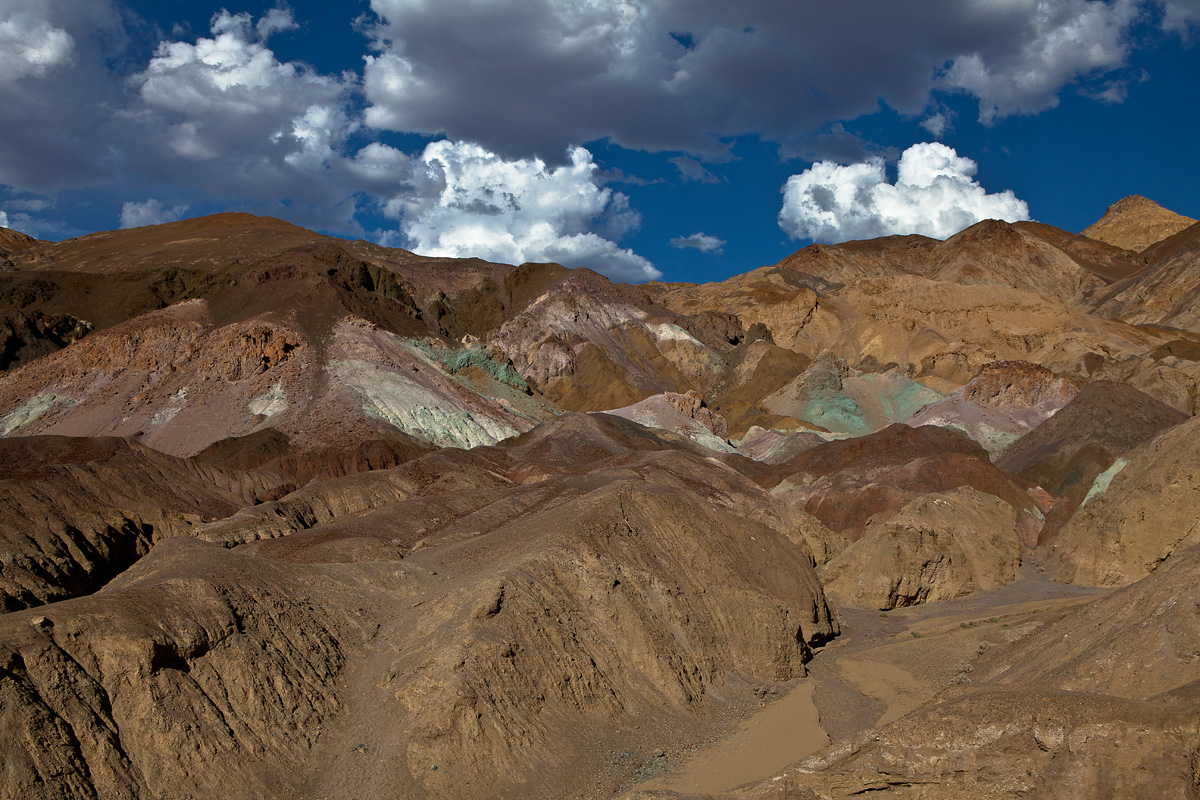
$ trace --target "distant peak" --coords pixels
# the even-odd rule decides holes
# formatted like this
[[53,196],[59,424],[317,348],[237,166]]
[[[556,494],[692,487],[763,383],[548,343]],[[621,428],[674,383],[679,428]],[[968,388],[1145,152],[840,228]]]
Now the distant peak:
[[1101,219],[1084,230],[1082,234],[1092,239],[1139,253],[1154,244],[1194,224],[1196,220],[1178,214],[1141,195],[1130,195],[1110,205]]
[[244,212],[223,212],[215,214],[187,219],[166,224],[170,225],[200,227],[209,226],[217,227],[254,225],[264,227],[294,229],[305,230],[298,226],[278,218],[267,216],[260,216]]

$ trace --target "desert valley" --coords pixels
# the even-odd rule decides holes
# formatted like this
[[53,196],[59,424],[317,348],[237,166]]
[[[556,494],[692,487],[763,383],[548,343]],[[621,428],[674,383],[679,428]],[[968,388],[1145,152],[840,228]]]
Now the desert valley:
[[47,242],[0,228],[0,369],[0,798],[15,798],[793,798],[1200,797],[1200,222],[1129,196],[1079,235],[1041,223],[984,220],[943,241],[914,234],[807,247],[779,262],[715,283],[618,284],[588,269],[443,258],[321,235],[276,219],[231,213]]

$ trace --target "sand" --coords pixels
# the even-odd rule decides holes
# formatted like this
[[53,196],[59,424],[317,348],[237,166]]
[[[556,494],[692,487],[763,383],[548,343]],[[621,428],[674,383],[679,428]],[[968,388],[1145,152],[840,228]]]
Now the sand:
[[760,780],[778,772],[792,762],[817,752],[831,742],[821,723],[813,697],[815,684],[812,680],[803,680],[776,701],[767,704],[726,738],[698,752],[678,769],[649,781],[642,788],[665,789],[682,793],[724,791],[748,782]]

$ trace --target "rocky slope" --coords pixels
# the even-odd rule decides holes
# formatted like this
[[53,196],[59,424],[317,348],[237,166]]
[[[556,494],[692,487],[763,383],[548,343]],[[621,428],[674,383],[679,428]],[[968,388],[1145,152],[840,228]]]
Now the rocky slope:
[[1140,252],[1196,223],[1193,219],[1175,213],[1142,196],[1130,195],[1109,206],[1102,218],[1084,230],[1081,235],[1124,249]]
[[[702,721],[753,682],[785,682],[803,674],[809,649],[837,633],[798,526],[816,526],[781,508],[738,472],[618,419],[572,416],[507,448],[433,455],[407,464],[402,474],[370,473],[312,487],[290,530],[233,549],[184,537],[160,543],[123,575],[91,596],[6,615],[0,621],[1,693],[6,697],[4,791],[14,796],[68,797],[90,792],[137,797],[192,794],[249,797],[286,791],[297,796],[560,796],[577,792],[600,767],[595,746],[643,720]],[[534,464],[561,475],[516,483],[494,468],[524,471]],[[213,522],[200,536],[211,539],[231,527]]]
[[[965,672],[926,704],[892,722],[850,735],[760,782],[733,791],[701,795],[732,800],[802,797],[847,798],[871,794],[907,798],[1013,798],[1033,796],[1082,798],[1136,795],[1185,798],[1194,796],[1194,757],[1200,749],[1196,716],[1198,706],[1194,603],[1183,599],[1194,597],[1200,548],[1193,547],[1174,556],[1150,577],[1085,604],[1041,618],[999,627],[973,653]],[[636,791],[625,795],[626,800],[679,797],[671,793]],[[968,629],[978,623],[972,621],[953,628]],[[1003,634],[1014,626],[1024,632]]]
[[1200,432],[1200,419],[1193,418],[1145,442],[1115,463],[1111,471],[1095,478],[1088,500],[1051,543],[1047,568],[1059,581],[1102,586],[1121,586],[1147,576],[1174,553],[1200,541],[1200,457],[1195,443]]
[[[244,283],[143,315],[95,333],[67,348],[0,377],[0,414],[4,433],[132,436],[165,452],[188,456],[222,439],[253,434],[269,427],[287,434],[298,448],[352,447],[380,438],[389,428],[436,446],[487,444],[526,429],[553,413],[553,407],[530,395],[527,386],[503,358],[482,349],[448,352],[445,343],[414,338],[426,332],[411,298],[397,284],[374,280],[367,266],[337,249],[304,247],[258,263]],[[428,409],[413,415],[413,403]]]
[[274,493],[282,482],[273,476],[241,474],[175,458],[127,440],[108,438],[24,437],[0,440],[0,505],[5,512],[0,520],[0,607],[9,611],[92,593],[133,564],[157,542],[169,537],[190,535],[203,522],[229,515]]
[[1200,223],[1195,223],[1148,249],[1144,254],[1150,263],[1144,270],[1115,284],[1098,298],[1095,308],[1099,315],[1141,325],[1152,324],[1200,333],[1200,313],[1197,309],[1200,292]]
[[10,256],[46,243],[21,232],[0,226],[0,256],[3,260],[3,267],[11,268],[13,265]]
[[1008,689],[948,697],[882,729],[847,740],[837,748],[801,762],[767,784],[730,793],[722,797],[740,800],[793,797],[846,798],[872,793],[901,798],[1009,798],[1041,796],[1077,799],[1142,795],[1169,798],[1192,797],[1192,755],[1200,742],[1200,731],[1190,710],[1171,703],[1137,703],[1092,695]]
[[1107,469],[1121,456],[1164,430],[1188,420],[1186,415],[1124,384],[1106,381],[1096,381],[1088,385],[1058,411],[999,453],[994,463],[1002,470],[1056,494],[1062,494],[1073,486],[1083,485],[1089,487],[1097,474]]
[[991,464],[985,451],[959,432],[934,426],[914,427],[896,424],[870,435],[824,443],[804,450],[793,458],[772,465],[758,473],[756,480],[790,505],[802,508],[851,542],[861,539],[870,522],[880,523],[920,496],[968,486],[997,497],[1009,505],[1016,513],[1015,532],[1029,547],[1035,543],[1042,524],[1042,512],[1027,493]]
[[1046,420],[1056,415],[1079,391],[1078,383],[1056,375],[1044,367],[1026,362],[998,361],[983,367],[975,378],[942,399],[929,403],[904,420],[909,426],[932,425],[960,430],[987,450],[993,456]]
[[1197,231],[1140,202],[1126,201],[1081,236],[1038,223],[981,222],[944,242],[913,236],[814,247],[720,284],[619,286],[588,270],[438,258],[318,235],[276,220],[229,214],[49,243],[0,232],[0,502],[0,797],[605,798],[625,795],[697,746],[751,735],[760,708],[814,721],[818,743],[725,797],[961,796],[1192,796],[1199,739],[1194,619],[1200,486],[1195,485],[1200,334],[1193,331]]

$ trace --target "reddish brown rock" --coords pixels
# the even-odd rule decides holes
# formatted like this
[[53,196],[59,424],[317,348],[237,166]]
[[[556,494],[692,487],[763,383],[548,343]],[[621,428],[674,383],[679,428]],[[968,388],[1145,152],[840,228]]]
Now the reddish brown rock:
[[992,464],[984,450],[957,431],[929,426],[914,428],[904,425],[893,425],[869,436],[825,443],[807,450],[789,461],[766,468],[755,480],[772,488],[772,493],[809,513],[851,541],[858,541],[871,517],[887,518],[917,496],[968,486],[1001,498],[1017,511],[1017,529],[1023,542],[1032,547],[1041,526],[1041,512],[1025,492]]
[[703,395],[694,390],[684,393],[667,393],[663,396],[669,404],[687,417],[700,423],[720,439],[728,439],[728,426],[723,417],[713,412],[707,405]]
[[1184,422],[1188,417],[1127,385],[1108,381],[1099,381],[1089,384],[1059,411],[1000,453],[995,462],[1002,471],[1061,496],[1074,486],[1089,487],[1095,476],[1109,467],[1114,460],[1165,429]]

